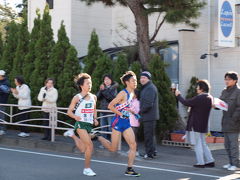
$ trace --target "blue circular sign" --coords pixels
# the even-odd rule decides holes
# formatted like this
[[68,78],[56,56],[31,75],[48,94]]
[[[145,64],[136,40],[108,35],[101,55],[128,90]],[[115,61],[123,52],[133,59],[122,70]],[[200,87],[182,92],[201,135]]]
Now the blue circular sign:
[[220,19],[221,29],[224,36],[227,37],[231,34],[233,27],[233,11],[231,5],[228,1],[225,1],[222,6],[221,9]]

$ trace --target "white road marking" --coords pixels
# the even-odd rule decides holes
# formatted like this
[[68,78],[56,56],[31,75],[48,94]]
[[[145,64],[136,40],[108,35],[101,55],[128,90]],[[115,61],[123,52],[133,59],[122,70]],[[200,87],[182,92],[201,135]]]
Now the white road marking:
[[[6,148],[0,147],[0,150],[16,152],[31,154],[46,156],[53,157],[69,159],[80,160],[84,161],[86,159],[82,158],[69,156],[61,155],[51,154],[47,153],[43,153],[31,151],[22,150]],[[183,171],[180,171],[174,170],[159,168],[145,166],[135,165],[133,166],[138,168],[145,169],[160,171],[170,172],[174,173],[185,174],[199,176],[208,177],[217,178],[221,178],[220,176],[216,176],[207,174],[195,173]],[[93,159],[90,161],[95,162],[107,164],[122,166],[127,166],[127,164],[113,162],[107,161],[95,160]]]

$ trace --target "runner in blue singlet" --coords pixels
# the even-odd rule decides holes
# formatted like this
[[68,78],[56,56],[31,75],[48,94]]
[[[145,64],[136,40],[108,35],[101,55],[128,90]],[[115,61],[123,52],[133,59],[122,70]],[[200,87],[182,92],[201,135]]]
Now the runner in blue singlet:
[[134,96],[134,89],[136,89],[137,85],[137,81],[135,73],[131,71],[127,71],[121,78],[122,83],[127,87],[119,93],[109,104],[108,108],[116,114],[112,121],[112,127],[111,142],[101,136],[98,136],[98,139],[102,144],[105,148],[112,152],[117,151],[118,145],[122,134],[129,146],[128,162],[128,166],[126,172],[125,170],[125,175],[128,176],[140,176],[140,174],[134,171],[132,167],[135,159],[136,151],[136,145],[135,136],[133,131],[130,125],[129,118],[129,105],[133,96]]

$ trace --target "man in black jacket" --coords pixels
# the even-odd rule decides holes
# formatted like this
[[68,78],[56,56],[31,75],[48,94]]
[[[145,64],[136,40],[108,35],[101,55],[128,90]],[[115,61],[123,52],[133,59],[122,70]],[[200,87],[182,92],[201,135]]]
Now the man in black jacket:
[[[5,76],[5,71],[1,70],[0,71],[0,104],[6,104],[8,100],[8,98],[10,91],[10,84],[8,80]],[[1,112],[5,112],[6,107],[2,105],[0,105],[0,121],[4,121],[5,119],[5,115]],[[1,125],[0,123],[0,135],[6,134],[5,133],[5,125]]]
[[156,120],[159,120],[159,112],[158,95],[158,91],[156,87],[152,82],[151,80],[151,76],[150,72],[146,71],[145,71],[141,73],[140,82],[142,86],[142,88],[140,94],[140,113],[141,117],[140,120],[143,124],[144,134],[145,149],[146,155],[145,153],[144,158],[149,159],[153,159],[153,156],[156,155],[156,150],[155,145],[156,147],[155,136]]

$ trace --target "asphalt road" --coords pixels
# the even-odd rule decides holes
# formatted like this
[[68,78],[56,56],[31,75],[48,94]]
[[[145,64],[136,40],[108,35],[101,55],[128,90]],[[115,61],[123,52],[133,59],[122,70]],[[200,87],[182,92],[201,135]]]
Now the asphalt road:
[[[97,177],[87,177],[82,174],[82,172],[84,165],[84,159],[82,154],[72,154],[51,152],[13,148],[11,148],[0,146],[0,180],[83,180],[87,179],[108,180],[116,180],[134,178],[136,177],[128,177],[123,175],[126,167],[126,162],[127,158],[125,154],[117,155],[114,154],[110,156],[101,155],[101,153],[95,154],[92,160],[92,169],[97,173]],[[233,174],[219,167],[215,168],[207,168],[201,169],[195,168],[183,162],[173,163],[154,161],[148,161],[137,158],[135,165],[135,170],[141,173],[141,177],[137,179],[158,180],[214,180],[218,179],[225,180],[236,179],[240,176],[237,172]]]

